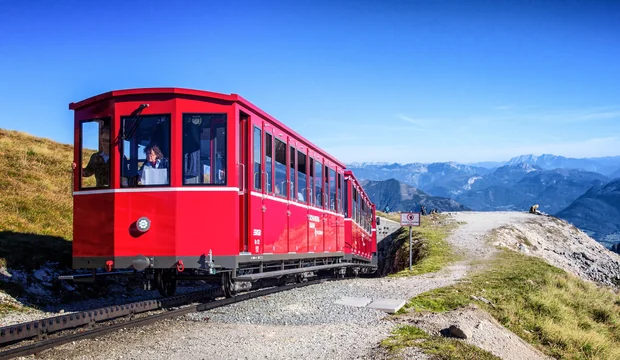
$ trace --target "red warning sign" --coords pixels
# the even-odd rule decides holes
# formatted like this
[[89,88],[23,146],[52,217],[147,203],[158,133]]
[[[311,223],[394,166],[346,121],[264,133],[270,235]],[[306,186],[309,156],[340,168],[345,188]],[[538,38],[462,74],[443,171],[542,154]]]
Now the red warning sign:
[[410,212],[406,213],[401,213],[401,226],[420,226],[420,213],[413,212]]

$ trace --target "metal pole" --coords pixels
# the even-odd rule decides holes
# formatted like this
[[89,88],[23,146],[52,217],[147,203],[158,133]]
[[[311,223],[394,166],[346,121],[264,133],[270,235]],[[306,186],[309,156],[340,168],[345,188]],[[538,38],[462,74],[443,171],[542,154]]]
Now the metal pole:
[[409,269],[411,272],[412,268],[412,226],[410,226],[409,237],[409,256],[410,264]]

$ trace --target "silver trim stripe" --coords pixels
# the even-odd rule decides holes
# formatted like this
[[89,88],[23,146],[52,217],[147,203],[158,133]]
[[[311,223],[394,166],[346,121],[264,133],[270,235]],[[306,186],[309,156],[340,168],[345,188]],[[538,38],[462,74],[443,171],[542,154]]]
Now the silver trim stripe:
[[[370,236],[372,236],[370,232],[369,234],[364,228],[363,229],[360,225],[353,221],[352,220],[351,218],[345,218],[344,221],[347,222],[345,221],[353,222],[354,226],[355,225],[366,234]],[[377,230],[372,230],[375,231]]]
[[251,191],[251,195],[257,197],[264,198],[295,206],[310,210],[326,213],[343,218],[344,218],[344,214],[339,214],[328,210],[322,209],[317,208],[291,201],[274,196],[270,195],[267,195],[253,191]]
[[[239,188],[235,187],[166,187],[162,188],[134,188],[112,189],[87,190],[83,191],[74,191],[73,196],[82,195],[104,194],[113,193],[137,193],[160,192],[240,192]],[[344,214],[339,214],[328,210],[316,208],[306,205],[273,196],[251,191],[251,195],[256,197],[267,198],[275,201],[325,213],[344,218]]]

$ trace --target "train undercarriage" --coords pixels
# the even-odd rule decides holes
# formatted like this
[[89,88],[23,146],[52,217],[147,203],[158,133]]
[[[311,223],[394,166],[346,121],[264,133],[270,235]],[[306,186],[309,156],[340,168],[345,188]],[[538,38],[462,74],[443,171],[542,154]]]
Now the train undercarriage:
[[316,277],[328,277],[343,278],[375,273],[377,269],[376,263],[353,258],[343,261],[343,257],[334,257],[330,258],[315,258],[271,261],[251,262],[239,264],[236,269],[219,268],[215,269],[181,269],[177,267],[164,269],[158,268],[148,268],[138,272],[136,269],[105,272],[96,272],[94,268],[91,274],[60,276],[60,280],[72,281],[82,283],[93,283],[104,278],[119,276],[135,276],[142,280],[145,290],[158,290],[163,297],[168,297],[176,294],[178,282],[196,281],[221,287],[227,297],[232,297],[239,293],[266,287],[281,286],[292,283],[300,283]]

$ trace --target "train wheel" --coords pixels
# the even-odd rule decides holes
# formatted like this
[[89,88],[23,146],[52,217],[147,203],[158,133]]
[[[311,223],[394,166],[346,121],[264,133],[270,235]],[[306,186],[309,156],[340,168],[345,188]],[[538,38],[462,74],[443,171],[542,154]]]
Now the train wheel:
[[173,278],[176,274],[176,269],[155,269],[155,279],[158,289],[160,293],[163,297],[167,297],[174,296],[176,292],[177,284],[177,280]]
[[232,274],[231,272],[227,272],[222,274],[222,284],[225,295],[228,299],[236,295],[236,291],[235,288],[234,283],[232,280]]

